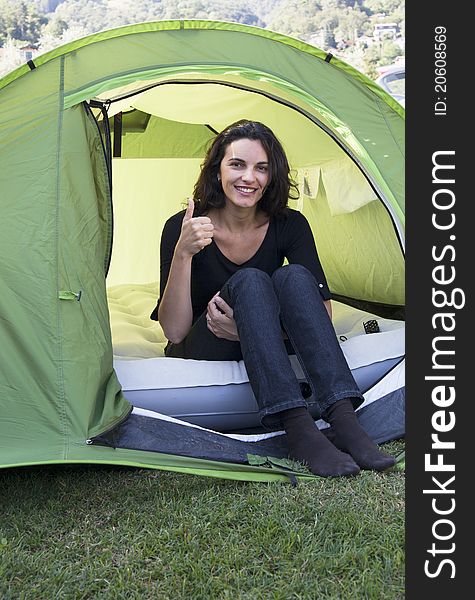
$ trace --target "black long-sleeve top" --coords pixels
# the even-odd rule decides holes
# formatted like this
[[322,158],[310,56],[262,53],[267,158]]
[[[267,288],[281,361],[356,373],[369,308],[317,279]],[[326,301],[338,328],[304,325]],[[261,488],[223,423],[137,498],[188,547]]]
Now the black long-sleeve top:
[[[284,264],[286,258],[290,264],[300,264],[306,267],[315,277],[324,300],[329,300],[331,296],[318,255],[313,235],[307,220],[300,212],[288,208],[286,215],[271,218],[264,240],[254,255],[247,261],[239,265],[234,263],[225,256],[214,241],[192,257],[191,280],[191,290],[193,317],[193,324],[206,309],[209,301],[235,272],[243,268],[256,268],[262,270],[270,275]],[[183,210],[168,219],[163,228],[160,246],[160,297],[163,295],[168,278],[175,247],[180,235],[182,223],[185,211]],[[160,298],[150,317],[157,321]]]

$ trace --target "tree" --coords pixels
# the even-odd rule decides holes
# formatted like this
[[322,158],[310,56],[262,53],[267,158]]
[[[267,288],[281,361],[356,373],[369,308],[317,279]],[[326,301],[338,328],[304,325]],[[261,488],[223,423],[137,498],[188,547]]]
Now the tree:
[[[401,8],[401,4],[405,4],[405,0],[364,0],[363,5],[368,8],[371,13],[376,14],[384,14],[388,15],[397,11]],[[404,10],[404,5],[401,9]]]
[[42,27],[48,20],[44,17],[39,15],[32,6],[23,1],[19,2],[13,2],[10,0],[0,0],[0,40],[2,44],[9,38],[25,42],[34,43],[37,41]]
[[396,58],[403,55],[401,48],[396,44],[390,40],[386,40],[379,44],[375,44],[365,50],[363,61],[363,69],[366,75],[374,79],[378,76],[377,67],[393,63]]
[[[404,52],[393,43],[389,46],[373,41],[372,35],[375,22],[396,22],[404,32],[404,12],[405,0],[242,0],[238,4],[233,0],[24,0],[0,0],[0,46],[9,38],[40,45],[42,51],[94,32],[134,23],[165,19],[212,19],[261,26],[306,41],[324,49],[338,49],[339,56],[350,63],[355,62],[366,74],[373,76],[378,65],[391,60]],[[362,54],[363,42],[366,46],[364,64]]]

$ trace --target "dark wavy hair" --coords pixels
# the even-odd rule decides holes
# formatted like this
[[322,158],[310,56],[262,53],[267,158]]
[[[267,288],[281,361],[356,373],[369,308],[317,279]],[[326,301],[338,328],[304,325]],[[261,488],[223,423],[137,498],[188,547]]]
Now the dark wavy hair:
[[290,175],[289,163],[282,145],[270,128],[259,122],[242,119],[230,125],[220,132],[213,141],[206,154],[199,177],[194,187],[194,197],[198,214],[205,214],[212,208],[222,209],[225,205],[225,196],[221,184],[217,177],[220,170],[220,165],[229,144],[240,139],[256,140],[260,141],[267,155],[269,168],[269,182],[262,197],[259,202],[260,209],[270,216],[276,216],[285,214],[289,198],[296,199],[300,196],[297,185]]

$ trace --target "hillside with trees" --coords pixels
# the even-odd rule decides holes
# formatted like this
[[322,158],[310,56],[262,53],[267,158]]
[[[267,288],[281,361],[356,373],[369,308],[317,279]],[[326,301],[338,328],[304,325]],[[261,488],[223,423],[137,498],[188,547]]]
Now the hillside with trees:
[[[209,19],[236,22],[277,31],[305,41],[332,53],[374,78],[377,66],[392,63],[398,56],[404,56],[404,20],[405,0],[243,0],[238,4],[232,0],[0,0],[0,75],[16,67],[26,59],[78,38],[103,30],[138,22],[167,19]],[[375,24],[394,23],[398,34],[382,38],[374,36]]]

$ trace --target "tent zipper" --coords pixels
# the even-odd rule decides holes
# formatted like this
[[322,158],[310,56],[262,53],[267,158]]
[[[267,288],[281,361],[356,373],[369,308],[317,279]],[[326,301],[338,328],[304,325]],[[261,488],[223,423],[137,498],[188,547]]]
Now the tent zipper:
[[[106,278],[109,271],[112,255],[113,236],[114,226],[114,220],[112,194],[112,156],[111,137],[108,118],[108,112],[111,102],[108,100],[102,102],[95,100],[90,100],[90,102],[82,102],[88,116],[92,119],[97,129],[101,143],[106,166],[109,188],[109,214],[110,228],[109,245],[105,261],[105,274]],[[104,123],[104,139],[97,120],[91,109],[91,107],[100,109]]]
[[116,442],[118,438],[119,432],[119,428],[129,417],[133,410],[133,406],[131,404],[125,415],[122,416],[117,419],[112,426],[110,426],[104,431],[90,438],[86,439],[86,445],[97,445],[111,447],[116,448]]

